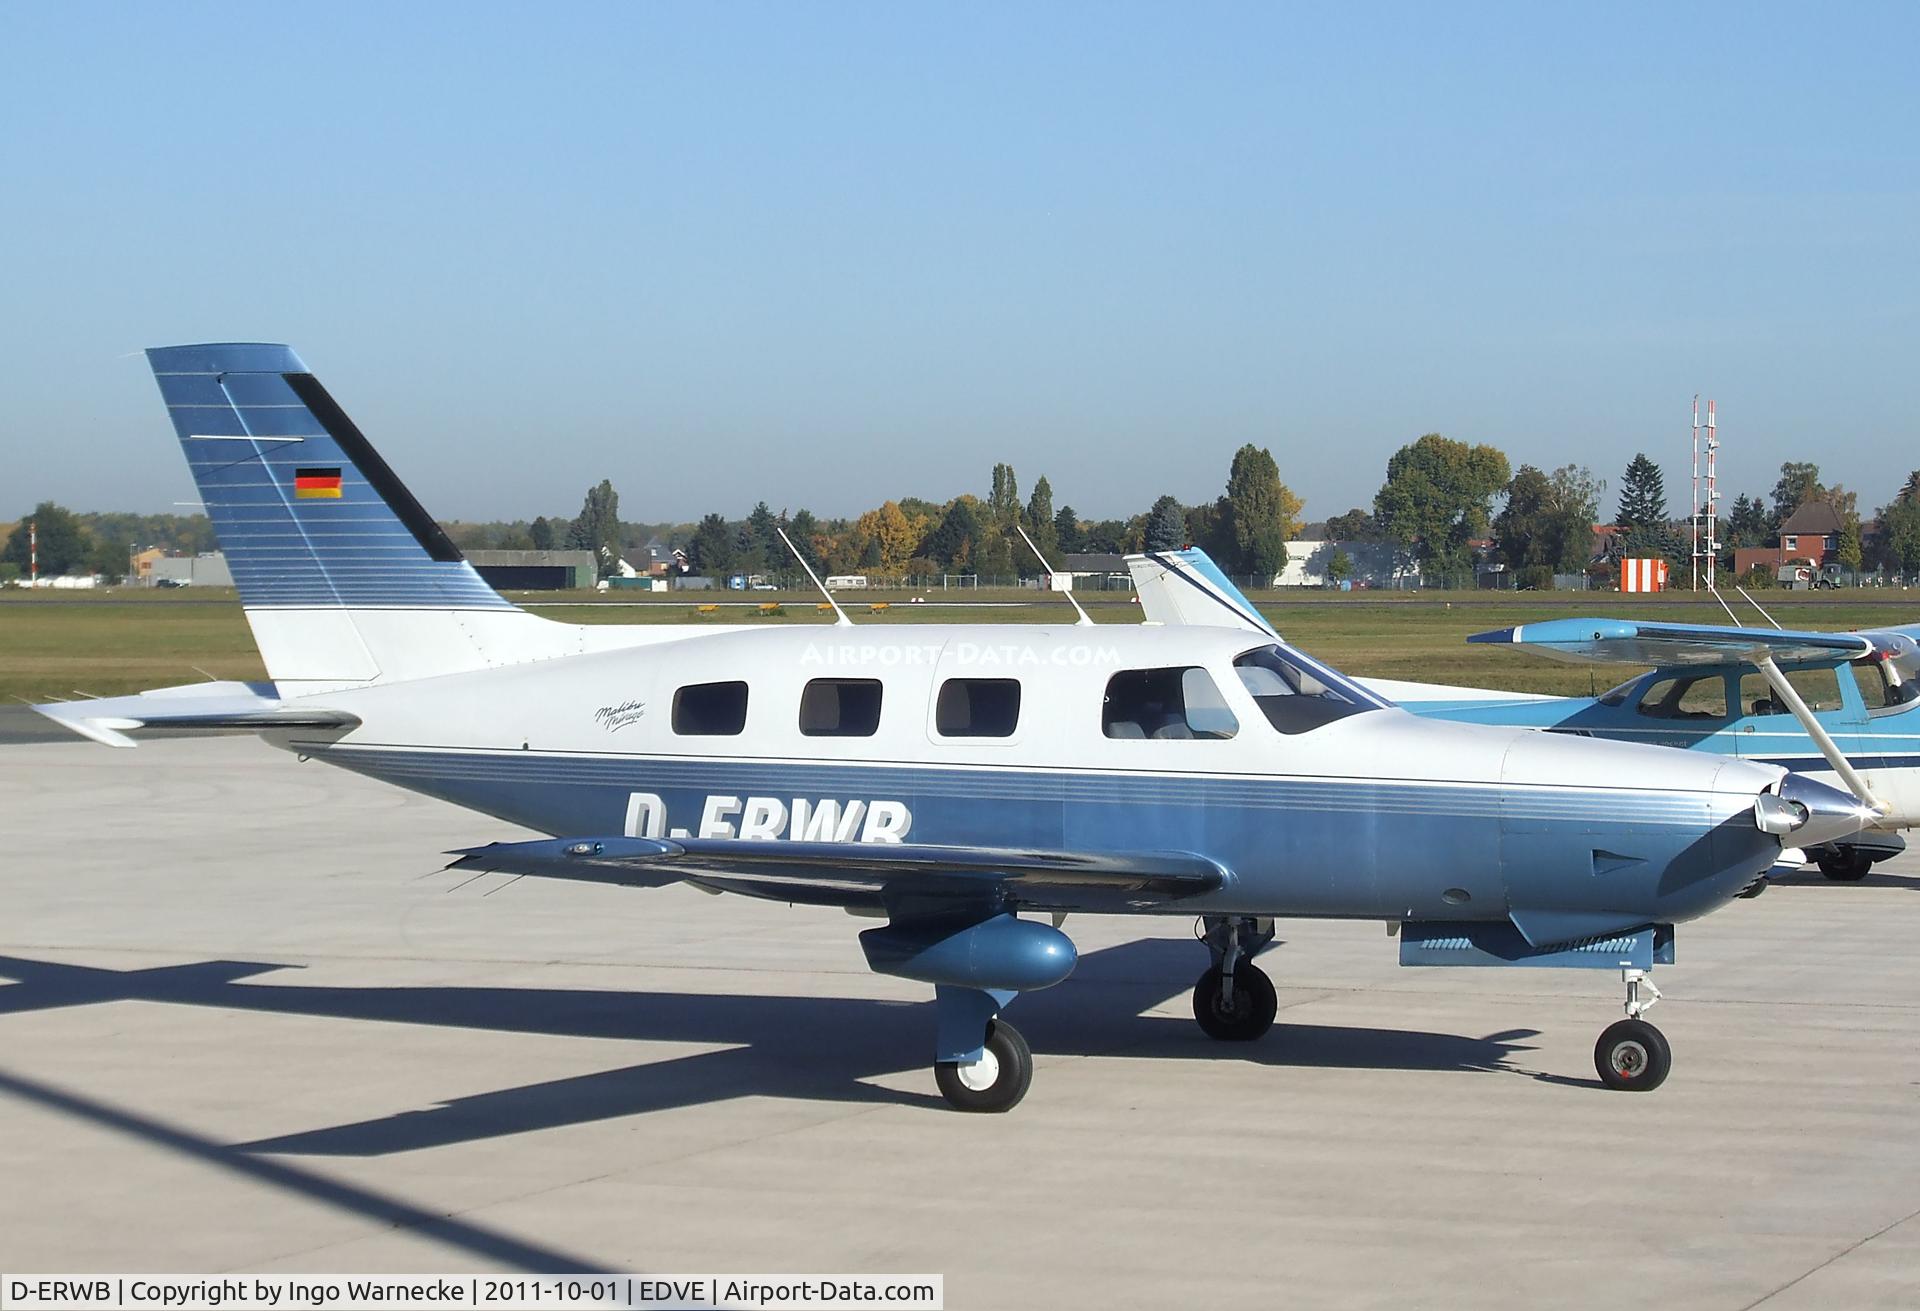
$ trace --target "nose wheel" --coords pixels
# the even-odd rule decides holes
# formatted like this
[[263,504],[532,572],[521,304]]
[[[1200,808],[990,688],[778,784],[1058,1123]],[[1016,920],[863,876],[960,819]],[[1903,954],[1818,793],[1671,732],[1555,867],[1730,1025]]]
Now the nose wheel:
[[1671,1072],[1672,1052],[1664,1033],[1641,1017],[1661,996],[1644,970],[1628,969],[1622,970],[1627,994],[1625,1006],[1628,1016],[1604,1029],[1595,1047],[1595,1067],[1603,1084],[1615,1090],[1645,1092],[1658,1088]]
[[1194,1015],[1201,1029],[1211,1038],[1222,1041],[1249,1042],[1261,1037],[1271,1028],[1277,1013],[1277,999],[1274,986],[1265,972],[1250,963],[1240,963],[1232,976],[1227,976],[1217,967],[1208,969],[1199,979],[1193,993]]
[[1595,1049],[1596,1068],[1602,1082],[1612,1089],[1645,1092],[1659,1087],[1671,1070],[1671,1048],[1661,1030],[1642,1019],[1630,1018],[1617,1021],[1602,1032]]
[[1202,919],[1200,937],[1214,958],[1211,966],[1200,978],[1193,991],[1193,1013],[1204,1034],[1218,1041],[1247,1042],[1261,1038],[1271,1027],[1277,1013],[1276,991],[1269,977],[1253,963],[1251,958],[1274,939],[1272,919],[1221,916]]

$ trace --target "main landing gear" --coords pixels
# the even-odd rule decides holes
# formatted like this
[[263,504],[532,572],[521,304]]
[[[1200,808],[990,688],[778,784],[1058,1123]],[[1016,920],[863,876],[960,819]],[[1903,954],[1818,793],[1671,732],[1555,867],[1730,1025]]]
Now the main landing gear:
[[[1616,1022],[1603,1031],[1595,1047],[1595,1067],[1603,1084],[1616,1090],[1647,1092],[1659,1087],[1671,1071],[1672,1055],[1667,1039],[1660,1030],[1640,1017],[1661,998],[1647,971],[1627,967],[1621,971],[1626,988],[1626,1018]],[[1641,995],[1643,989],[1649,994],[1643,1002]]]
[[1858,846],[1838,845],[1818,857],[1818,866],[1826,879],[1837,881],[1859,881],[1869,872],[1875,862],[1870,854]]
[[936,1083],[943,1097],[956,1109],[975,1112],[1002,1112],[1010,1110],[1024,1097],[1032,1081],[1033,1065],[1031,1049],[1019,1031],[1003,1019],[997,1017],[988,1024],[983,1046],[972,1061],[937,1061],[934,1068]]
[[1212,965],[1200,976],[1193,993],[1194,1018],[1209,1037],[1222,1041],[1247,1042],[1260,1038],[1271,1028],[1278,1010],[1274,986],[1266,974],[1252,963],[1252,957],[1271,942],[1275,930],[1271,918],[1209,916],[1203,919],[1200,937],[1212,955]]

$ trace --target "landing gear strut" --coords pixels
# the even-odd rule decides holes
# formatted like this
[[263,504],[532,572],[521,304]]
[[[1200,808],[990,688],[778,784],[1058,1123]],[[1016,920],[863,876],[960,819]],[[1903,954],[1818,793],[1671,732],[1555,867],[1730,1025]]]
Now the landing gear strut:
[[1200,977],[1193,992],[1194,1017],[1205,1034],[1216,1040],[1246,1042],[1258,1039],[1272,1027],[1277,1011],[1277,998],[1271,979],[1250,960],[1274,938],[1273,920],[1225,916],[1204,918],[1201,939],[1212,953],[1213,963]]
[[[1660,1030],[1640,1017],[1662,997],[1645,970],[1627,968],[1621,971],[1627,994],[1625,1005],[1627,1017],[1605,1028],[1595,1047],[1595,1066],[1603,1085],[1618,1090],[1646,1092],[1658,1088],[1670,1073],[1672,1058],[1669,1043]],[[1642,989],[1651,995],[1642,1000]]]

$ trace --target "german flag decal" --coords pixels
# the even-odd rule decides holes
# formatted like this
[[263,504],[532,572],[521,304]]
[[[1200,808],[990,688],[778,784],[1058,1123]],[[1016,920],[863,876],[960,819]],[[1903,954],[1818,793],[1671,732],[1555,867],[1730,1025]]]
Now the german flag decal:
[[337,468],[296,468],[295,473],[295,499],[339,499],[342,495],[342,482],[341,469]]

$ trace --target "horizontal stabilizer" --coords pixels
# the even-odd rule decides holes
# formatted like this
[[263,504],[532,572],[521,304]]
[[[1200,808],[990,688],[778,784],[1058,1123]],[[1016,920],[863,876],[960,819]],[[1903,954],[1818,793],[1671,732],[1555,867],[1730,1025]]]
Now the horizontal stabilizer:
[[501,843],[457,851],[449,869],[509,873],[651,888],[682,880],[716,884],[745,883],[748,890],[771,894],[775,885],[795,892],[810,887],[820,894],[794,900],[863,900],[880,893],[973,896],[991,887],[1045,905],[1078,892],[1118,894],[1130,903],[1152,904],[1218,890],[1230,881],[1229,871],[1211,859],[1185,852],[1103,853],[912,844],[767,841],[728,839],[589,837]]
[[69,731],[105,745],[124,748],[138,745],[132,734],[155,737],[195,736],[300,729],[343,732],[360,724],[357,716],[278,698],[271,686],[229,682],[209,682],[118,697],[36,704],[31,709]]
[[1763,657],[1790,664],[1839,664],[1872,654],[1875,646],[1868,636],[1860,634],[1720,627],[1679,623],[1654,623],[1608,618],[1571,618],[1545,621],[1470,635],[1468,642],[1520,646],[1547,657],[1573,662],[1603,662],[1662,667],[1722,665],[1750,662]]

